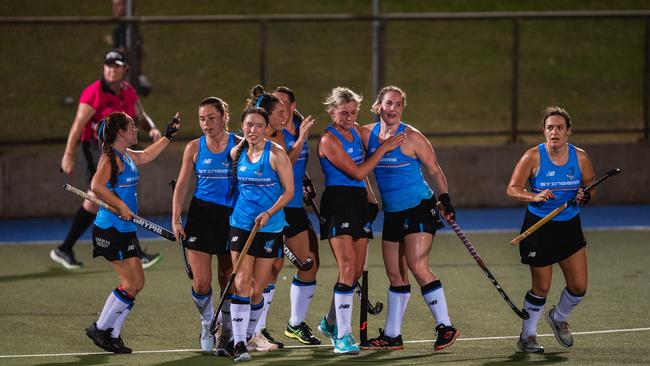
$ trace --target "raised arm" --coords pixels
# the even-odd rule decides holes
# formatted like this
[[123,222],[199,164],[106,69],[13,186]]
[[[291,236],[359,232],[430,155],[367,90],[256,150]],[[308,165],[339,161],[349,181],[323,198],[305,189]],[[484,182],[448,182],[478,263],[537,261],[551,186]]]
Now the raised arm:
[[68,175],[72,175],[74,170],[74,157],[76,148],[85,127],[95,113],[96,112],[94,108],[88,104],[84,103],[79,103],[76,114],[69,132],[65,150],[61,162],[61,170]]
[[299,133],[298,137],[287,154],[291,162],[291,164],[295,164],[302,150],[304,144],[307,143],[308,135],[310,128],[314,125],[315,119],[311,116],[307,116],[302,122],[299,129]]
[[136,165],[143,165],[155,159],[169,144],[180,127],[180,114],[177,112],[175,116],[167,126],[164,138],[162,138],[150,145],[142,151],[129,150]]
[[198,151],[198,140],[193,140],[188,143],[185,148],[182,159],[182,164],[177,179],[176,186],[174,190],[172,204],[172,217],[171,226],[175,236],[178,239],[185,236],[181,221],[181,217],[184,203],[190,186],[190,183],[194,176],[194,165]]
[[160,131],[156,128],[155,124],[149,115],[145,111],[139,98],[138,97],[135,109],[136,116],[135,120],[141,127],[150,137],[155,142],[159,140],[162,136]]

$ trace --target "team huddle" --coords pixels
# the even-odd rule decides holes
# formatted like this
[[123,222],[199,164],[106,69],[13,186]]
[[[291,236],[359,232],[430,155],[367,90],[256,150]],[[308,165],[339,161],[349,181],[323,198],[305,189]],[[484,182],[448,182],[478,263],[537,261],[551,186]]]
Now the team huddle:
[[[335,87],[323,102],[331,122],[317,141],[317,151],[326,184],[318,206],[312,205],[320,221],[320,240],[327,240],[338,267],[337,281],[332,286],[330,309],[315,326],[321,335],[315,335],[306,320],[316,288],[319,259],[318,239],[303,205],[303,198],[314,191],[306,174],[309,153],[308,136],[315,119],[298,113],[295,93],[283,85],[268,92],[259,84],[252,89],[240,119],[241,136],[230,131],[231,112],[228,104],[219,97],[207,97],[198,104],[198,120],[203,135],[186,144],[173,196],[171,228],[174,234],[187,249],[187,261],[193,273],[191,295],[201,318],[200,349],[241,362],[251,360],[251,351],[273,351],[284,346],[265,327],[286,250],[303,262],[310,257],[314,265],[298,267],[290,287],[290,315],[283,335],[305,345],[319,345],[323,336],[331,342],[335,354],[357,354],[362,350],[399,350],[404,348],[401,327],[411,292],[409,272],[415,277],[423,298],[434,319],[435,352],[451,346],[461,333],[452,324],[441,280],[430,268],[429,257],[436,231],[443,226],[442,221],[454,222],[455,214],[446,179],[429,139],[401,119],[407,103],[406,93],[396,85],[381,88],[371,108],[379,121],[361,126],[357,120],[363,97],[349,88]],[[539,353],[545,349],[537,343],[537,327],[550,287],[553,263],[559,263],[567,282],[559,302],[545,316],[561,346],[571,347],[574,342],[566,319],[585,295],[587,284],[586,245],[579,218],[580,206],[586,204],[594,193],[581,188],[595,181],[592,165],[585,152],[567,142],[572,120],[566,111],[556,106],[545,109],[542,123],[546,141],[528,150],[516,165],[507,189],[508,196],[529,203],[522,232],[575,195],[576,204],[522,241],[520,247],[521,261],[531,267],[532,285],[523,302],[530,315],[523,323],[518,346],[522,352]],[[180,127],[180,116],[176,115],[155,142],[140,152],[128,148],[137,143],[137,129],[132,111],[118,108],[88,124],[96,125],[94,137],[102,152],[91,180],[91,193],[116,209],[117,214],[100,206],[93,227],[93,256],[101,256],[110,261],[119,278],[119,285],[111,291],[98,319],[86,329],[86,334],[101,348],[112,353],[131,353],[119,334],[144,284],[142,253],[131,218],[137,213],[138,166],[154,160],[170,143]],[[358,343],[353,336],[352,316],[354,291],[367,264],[369,239],[374,238],[371,226],[381,206],[371,187],[368,175],[373,173],[384,213],[381,246],[388,281],[386,323],[377,336]],[[109,93],[118,94],[130,87],[125,80],[108,80],[107,69],[126,68],[106,58],[103,82],[112,87]],[[213,295],[212,257],[216,257],[219,294]],[[190,186],[194,185],[186,222],[180,221]],[[213,298],[223,299],[215,310]]]

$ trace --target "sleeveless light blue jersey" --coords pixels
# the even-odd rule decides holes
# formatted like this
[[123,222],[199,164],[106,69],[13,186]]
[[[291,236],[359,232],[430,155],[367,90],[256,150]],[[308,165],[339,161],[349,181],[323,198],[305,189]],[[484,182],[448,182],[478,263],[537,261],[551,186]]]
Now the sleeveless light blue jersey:
[[[250,162],[247,155],[248,148],[244,148],[240,156],[237,168],[237,174],[239,193],[239,197],[236,202],[233,212],[230,218],[230,225],[245,230],[251,230],[254,225],[255,218],[261,213],[272,207],[282,193],[283,189],[276,171],[271,168],[270,161],[270,155],[271,141],[266,141],[263,152],[259,160],[255,163]],[[274,233],[281,232],[286,225],[284,210],[280,210],[271,217],[265,226],[259,229],[260,232],[270,232]]]
[[[392,151],[385,154],[380,161],[374,170],[375,177],[381,196],[384,212],[395,212],[402,211],[416,206],[424,199],[432,198],[433,193],[423,175],[420,160],[406,155],[401,152],[401,147],[398,147]],[[379,139],[379,135],[381,124],[377,123],[371,132],[368,143],[368,152],[370,157],[380,145]],[[403,133],[408,125],[401,122],[396,133]]]
[[[569,158],[566,164],[562,166],[557,166],[551,161],[545,148],[545,144],[538,144],[538,149],[540,157],[540,166],[537,175],[528,179],[533,193],[538,193],[546,189],[553,191],[555,198],[545,202],[532,202],[528,204],[528,210],[536,216],[543,217],[575,196],[582,183],[582,178],[575,147],[569,143]],[[567,221],[579,214],[580,208],[577,204],[568,207],[559,214],[553,218],[553,221]]]
[[[293,165],[294,183],[294,196],[290,202],[288,203],[286,207],[291,207],[298,208],[302,207],[303,189],[303,184],[302,182],[305,175],[306,167],[308,160],[309,149],[307,140],[305,141],[297,159]],[[293,145],[297,139],[289,130],[284,129],[284,140],[287,152],[288,152],[292,149]],[[298,131],[302,122],[298,117],[294,116],[293,121]]]
[[[320,157],[320,162],[325,178],[326,187],[331,186],[365,187],[365,180],[358,180],[351,178],[342,171],[336,167],[325,157]],[[326,129],[341,141],[345,153],[358,165],[364,161],[365,155],[361,139],[354,129],[351,130],[353,141],[349,141],[345,138],[330,124]]]
[[[110,181],[106,183],[107,188],[121,199],[129,208],[136,215],[138,203],[137,198],[137,187],[139,180],[139,176],[137,168],[134,162],[128,154],[123,155],[114,150],[116,155],[122,160],[124,168],[117,176],[117,181],[114,188],[111,184]],[[95,225],[103,229],[107,229],[113,227],[120,232],[134,232],[138,229],[134,223],[120,219],[117,215],[106,209],[100,206],[94,222]]]
[[230,151],[235,145],[235,135],[229,132],[228,142],[224,150],[217,154],[213,153],[209,150],[205,136],[200,137],[197,157],[195,165],[196,186],[194,196],[199,199],[209,202],[229,207],[233,207],[237,197],[237,191],[232,195],[229,194],[231,185],[232,173],[232,160],[230,157]]

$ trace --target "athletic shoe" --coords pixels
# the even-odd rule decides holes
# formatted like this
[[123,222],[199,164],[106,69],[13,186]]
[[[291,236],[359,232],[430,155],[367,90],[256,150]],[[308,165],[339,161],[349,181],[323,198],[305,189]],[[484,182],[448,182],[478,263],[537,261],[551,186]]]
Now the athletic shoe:
[[335,346],[335,342],[337,334],[337,326],[335,325],[329,325],[326,320],[325,316],[321,321],[318,326],[318,330],[324,335],[330,339],[332,346]]
[[346,333],[341,339],[337,338],[335,342],[334,348],[334,352],[340,354],[349,354],[354,355],[359,353],[360,351],[359,347],[356,345],[354,340],[350,333]]
[[360,345],[361,349],[374,350],[401,350],[404,348],[402,339],[401,335],[394,337],[386,336],[384,330],[380,328],[378,337],[368,340],[367,344]]
[[311,345],[318,345],[322,343],[318,338],[314,336],[311,329],[305,322],[301,322],[298,326],[292,326],[289,323],[284,333],[289,338],[295,339],[304,344]]
[[434,350],[437,351],[444,349],[452,345],[460,334],[460,331],[456,330],[453,326],[447,326],[443,324],[440,324],[434,329],[437,334],[437,339],[434,345]]
[[244,342],[238,342],[234,347],[234,362],[246,362],[251,360],[252,359],[250,355]]
[[130,354],[132,353],[132,349],[128,347],[126,347],[120,335],[116,338],[111,338],[113,342],[113,352],[117,354]]
[[210,331],[210,324],[202,325],[201,331],[199,337],[200,346],[203,352],[210,352],[213,350],[215,343],[215,337]]
[[97,328],[96,322],[93,322],[85,331],[86,335],[99,347],[106,351],[113,353],[115,349],[114,346],[114,342],[111,336],[111,329],[101,330]]
[[537,337],[534,335],[529,336],[525,339],[520,337],[518,341],[517,346],[522,352],[527,353],[544,353],[544,347],[540,345],[537,341]]
[[229,337],[221,336],[220,335],[218,344],[216,348],[215,355],[219,357],[230,357],[234,355],[234,342],[233,340],[229,340]]
[[274,338],[272,337],[267,329],[268,328],[264,328],[260,330],[260,332],[267,340],[269,342],[273,344],[277,345],[278,348],[284,348],[284,344],[282,342],[274,340]]
[[75,256],[73,251],[67,251],[57,248],[50,251],[50,258],[54,261],[62,265],[67,269],[78,269],[83,267],[83,263],[76,260]]
[[265,336],[258,332],[252,337],[247,341],[247,347],[249,351],[267,352],[276,350],[279,348],[277,344],[271,343]]
[[142,255],[141,259],[142,263],[142,268],[147,269],[157,264],[161,259],[161,255],[158,253],[149,254],[143,251],[142,250]]
[[560,345],[567,348],[572,347],[573,343],[573,337],[570,331],[568,323],[564,321],[559,321],[554,319],[554,315],[556,311],[556,307],[554,305],[545,315],[545,319],[553,331],[555,338]]

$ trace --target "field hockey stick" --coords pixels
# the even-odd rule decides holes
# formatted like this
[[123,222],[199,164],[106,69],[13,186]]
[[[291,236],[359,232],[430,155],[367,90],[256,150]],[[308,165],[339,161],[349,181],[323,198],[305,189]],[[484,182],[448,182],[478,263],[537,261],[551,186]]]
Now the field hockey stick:
[[[306,187],[308,194],[303,196],[303,201],[310,207],[311,207],[314,213],[320,221],[321,217],[320,211],[315,202],[314,198],[316,195],[313,185],[309,176],[306,172],[303,181],[303,186]],[[377,315],[382,312],[383,308],[383,303],[379,301],[375,302],[374,307],[370,301],[371,300],[366,299],[366,305],[368,312],[372,315]],[[362,293],[362,287],[358,280],[355,285],[355,291],[357,294],[359,299],[363,304]],[[365,270],[367,271],[367,267]]]
[[369,245],[367,247],[363,268],[361,288],[361,302],[359,319],[360,327],[359,329],[360,343],[361,346],[367,345],[368,339],[367,332],[368,334],[368,323],[367,318],[369,310],[368,289],[368,267]]
[[[170,231],[152,222],[134,214],[130,220],[124,220],[129,221],[146,229],[170,241],[176,241],[174,234]],[[63,185],[64,189],[96,204],[110,211],[119,216],[119,211],[115,208],[109,205],[100,199],[76,188],[67,183]]]
[[[570,206],[576,203],[576,195],[572,198],[552,211],[543,218],[536,223],[525,231],[510,241],[511,245],[517,245],[524,239],[529,236],[555,217],[565,209]],[[584,192],[589,192],[593,188],[607,179],[611,177],[620,173],[620,169],[616,168],[609,171],[606,174],[584,189]]]
[[[491,273],[479,255],[476,249],[470,242],[454,219],[446,219],[445,219],[470,253],[470,254],[478,264],[492,284],[515,313],[522,319],[528,319],[529,317],[527,310],[518,308],[509,297]],[[437,206],[441,213],[444,213],[444,207],[439,201]],[[440,216],[444,216],[444,214]]]
[[224,301],[241,266],[245,257],[247,256],[248,251],[259,228],[259,223],[260,222],[256,221],[248,237],[233,268],[233,272],[222,293],[220,299],[218,306],[213,316],[210,327],[210,331],[213,335],[218,331],[217,321],[218,315],[222,309]]
[[[179,236],[180,245],[179,246],[182,260],[184,265],[185,271],[189,279],[193,279],[193,273],[190,265],[187,258],[186,247],[186,237]],[[173,194],[176,184],[176,180],[172,179],[169,183]],[[179,224],[183,225],[182,224],[179,218]]]
[[310,270],[313,265],[313,258],[309,257],[303,262],[296,256],[286,244],[283,245],[283,250],[285,257],[287,257],[295,267],[301,271],[306,271]]

